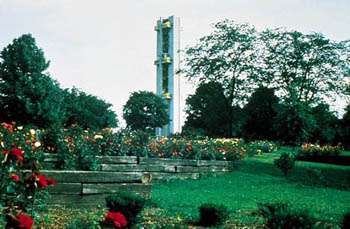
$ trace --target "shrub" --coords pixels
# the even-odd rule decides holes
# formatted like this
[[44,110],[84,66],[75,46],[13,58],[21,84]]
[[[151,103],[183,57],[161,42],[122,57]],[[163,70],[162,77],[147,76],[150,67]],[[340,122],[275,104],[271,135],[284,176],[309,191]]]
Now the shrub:
[[248,155],[253,155],[265,153],[271,153],[277,150],[278,148],[277,144],[274,143],[269,141],[265,141],[259,140],[260,141],[255,141],[251,142],[246,145],[246,150]]
[[125,129],[120,131],[119,131],[116,136],[117,138],[116,142],[117,146],[117,155],[126,156],[148,156],[149,151],[147,146],[150,140],[150,136],[149,132],[144,131],[140,130],[133,130]]
[[345,214],[343,218],[341,228],[344,229],[350,228],[350,212],[349,212]]
[[200,216],[199,223],[202,226],[206,227],[215,226],[219,226],[223,224],[229,218],[229,214],[228,210],[225,206],[207,203],[208,204],[202,204],[199,208],[199,212]]
[[275,166],[279,168],[283,173],[286,177],[288,174],[293,168],[295,164],[295,158],[294,156],[289,154],[285,152],[281,154],[280,158],[274,160],[274,162]]
[[16,127],[14,124],[2,123],[0,126],[0,159],[1,163],[0,172],[0,207],[1,215],[5,216],[6,228],[31,228],[33,221],[32,217],[37,209],[37,204],[42,209],[45,203],[39,199],[46,195],[41,195],[47,186],[57,184],[53,178],[48,178],[41,174],[39,170],[42,157],[41,130],[28,129],[21,126]]
[[146,200],[141,196],[133,193],[125,192],[120,192],[116,194],[106,197],[106,205],[110,212],[120,212],[126,217],[129,224],[130,225],[132,225],[136,223],[137,216],[143,209],[146,203]]
[[265,221],[265,226],[272,229],[289,228],[299,229],[300,228],[307,229],[312,227],[314,223],[314,218],[310,217],[308,213],[304,211],[300,211],[292,210],[287,204],[283,203],[274,203],[270,204],[258,204],[258,211],[259,215],[263,217]]
[[301,157],[308,157],[327,156],[339,156],[342,151],[343,150],[341,146],[334,146],[326,145],[322,146],[315,144],[317,145],[311,144],[303,144],[299,150],[298,152],[298,156]]

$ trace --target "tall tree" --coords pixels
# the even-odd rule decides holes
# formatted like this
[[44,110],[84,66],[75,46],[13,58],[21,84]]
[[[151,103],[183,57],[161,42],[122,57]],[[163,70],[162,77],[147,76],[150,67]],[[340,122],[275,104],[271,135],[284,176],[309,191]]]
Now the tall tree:
[[145,91],[140,91],[138,92],[133,92],[126,103],[123,108],[123,117],[127,123],[127,127],[131,128],[133,130],[153,131],[157,127],[161,127],[169,123],[169,120],[167,112],[167,107],[166,103],[163,98],[160,97],[151,92]]
[[258,87],[254,92],[249,99],[247,104],[243,109],[246,117],[242,128],[243,136],[248,139],[253,140],[258,140],[269,139],[271,140],[274,136],[274,131],[273,127],[275,118],[277,114],[279,99],[275,94],[273,89],[268,88],[264,87]]
[[289,103],[303,103],[307,105],[319,103],[323,99],[335,98],[337,94],[343,94],[346,84],[344,79],[350,72],[350,47],[348,42],[335,42],[318,33],[304,34],[297,31],[285,31],[281,29],[267,30],[261,33],[260,39],[264,44],[264,53],[262,59],[264,64],[262,65],[264,80],[266,84],[277,89],[278,93]]
[[195,94],[190,96],[186,100],[186,109],[187,119],[184,126],[184,129],[199,129],[203,130],[206,136],[228,136],[228,127],[230,120],[228,116],[230,107],[227,106],[227,100],[224,94],[223,88],[221,84],[217,82],[210,82],[208,83],[201,83],[196,90]]
[[229,108],[229,114],[228,131],[231,137],[233,133],[232,123],[234,120],[233,108],[240,106],[244,102],[249,91],[253,88],[252,79],[255,74],[255,67],[257,60],[257,56],[255,47],[256,37],[256,33],[255,28],[247,24],[236,24],[232,21],[228,20],[224,20],[214,25],[214,30],[210,35],[202,37],[196,45],[187,49],[186,53],[184,73],[189,79],[196,80],[202,83],[207,82],[218,82],[222,84]]
[[311,141],[314,142],[318,142],[322,144],[330,144],[335,143],[336,138],[338,137],[339,121],[337,117],[334,113],[330,111],[330,109],[329,105],[324,103],[321,103],[314,107],[313,107],[311,111],[314,118],[316,122],[316,127],[313,132]]
[[15,121],[22,124],[33,124],[40,127],[46,127],[54,125],[60,125],[64,112],[62,106],[63,100],[60,87],[56,81],[52,80],[46,71],[49,66],[49,62],[45,59],[43,51],[37,46],[34,38],[30,34],[26,34],[16,39],[1,51],[0,72],[0,102],[1,118],[4,121]]
[[348,104],[345,110],[345,113],[342,118],[341,123],[341,127],[340,131],[342,143],[345,147],[346,149],[350,149],[350,140],[349,142],[350,136],[350,104]]
[[83,128],[89,128],[95,130],[102,129],[108,127],[117,127],[118,122],[115,112],[111,109],[112,105],[97,97],[86,93],[77,89],[78,88],[74,88],[70,90],[65,90],[65,102],[66,116],[65,125],[68,126],[74,124],[76,124]]
[[282,103],[279,107],[274,123],[275,134],[276,134],[278,140],[286,144],[294,145],[298,145],[302,143],[309,142],[312,137],[312,135],[316,128],[317,124],[315,118],[312,114],[312,108],[306,104],[300,103],[296,103],[292,104],[288,103]]

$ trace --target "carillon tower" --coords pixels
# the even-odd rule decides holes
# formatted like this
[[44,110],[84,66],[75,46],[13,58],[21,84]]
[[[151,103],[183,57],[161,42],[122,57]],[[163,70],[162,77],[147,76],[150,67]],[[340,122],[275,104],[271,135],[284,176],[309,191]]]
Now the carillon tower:
[[175,62],[174,53],[174,32],[175,24],[174,15],[165,19],[160,18],[157,22],[155,29],[157,33],[157,58],[155,62],[157,69],[157,94],[165,99],[167,104],[167,110],[170,121],[168,125],[166,125],[161,128],[157,128],[156,133],[158,135],[167,136],[170,134],[174,133],[174,66]]

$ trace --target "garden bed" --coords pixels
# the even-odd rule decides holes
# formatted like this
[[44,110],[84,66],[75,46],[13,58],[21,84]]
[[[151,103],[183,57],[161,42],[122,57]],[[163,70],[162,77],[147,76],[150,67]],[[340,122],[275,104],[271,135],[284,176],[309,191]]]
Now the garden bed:
[[[233,162],[221,161],[173,159],[153,158],[147,158],[132,156],[101,156],[97,158],[98,160],[98,171],[50,170],[41,170],[46,176],[55,177],[58,183],[49,190],[52,195],[50,204],[54,205],[92,207],[103,206],[105,202],[104,200],[107,195],[123,191],[133,192],[144,196],[149,199],[151,195],[152,180],[196,179],[209,174],[213,175],[225,173],[232,171],[233,166]],[[57,158],[53,155],[46,155],[44,166],[48,168],[53,168]]]

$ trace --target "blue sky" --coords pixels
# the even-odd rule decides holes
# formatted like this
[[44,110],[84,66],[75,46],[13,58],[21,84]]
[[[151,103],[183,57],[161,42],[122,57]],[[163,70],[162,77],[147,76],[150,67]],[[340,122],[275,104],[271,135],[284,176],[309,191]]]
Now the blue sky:
[[[194,44],[197,39],[211,31],[211,24],[225,18],[233,19],[238,22],[247,22],[253,24],[259,29],[281,27],[299,30],[305,32],[321,32],[332,39],[339,40],[350,39],[350,0],[175,0],[171,1],[159,0],[130,0],[124,1],[108,0],[0,0],[0,50],[14,39],[24,33],[32,33],[36,39],[39,46],[43,48],[47,58],[52,61],[49,70],[52,77],[59,81],[62,87],[70,87],[75,86],[100,97],[112,103],[121,120],[121,110],[131,92],[139,90],[155,90],[155,68],[153,64],[155,57],[156,35],[153,29],[157,18],[172,15],[180,17],[183,29],[181,42],[183,47]],[[183,83],[182,101],[192,90],[190,84]]]

